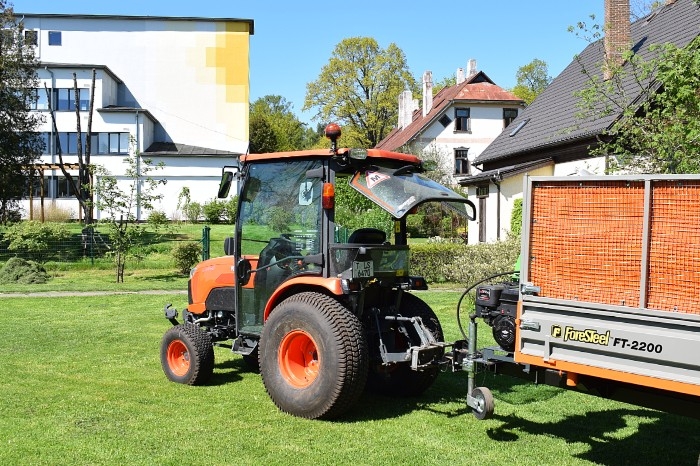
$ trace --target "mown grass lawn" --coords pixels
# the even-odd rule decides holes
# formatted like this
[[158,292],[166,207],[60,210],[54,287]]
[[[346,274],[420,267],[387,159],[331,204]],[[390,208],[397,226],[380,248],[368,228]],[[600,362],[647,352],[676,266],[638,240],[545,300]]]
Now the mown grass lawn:
[[[181,294],[161,295],[134,294],[50,298],[0,297],[0,353],[2,357],[0,384],[0,465],[120,464],[127,465],[267,464],[440,465],[466,464],[501,465],[629,464],[697,464],[700,447],[700,422],[638,407],[488,373],[479,375],[479,384],[491,388],[497,401],[495,418],[478,422],[465,407],[466,373],[444,373],[427,393],[419,399],[397,399],[366,394],[349,414],[337,421],[314,421],[299,419],[279,412],[267,396],[258,374],[246,370],[241,358],[222,348],[216,348],[217,365],[211,385],[191,387],[168,382],[159,363],[159,342],[169,324],[160,311],[167,302],[181,309],[187,298]],[[454,317],[459,291],[429,291],[419,295],[435,308],[443,323],[447,340],[460,337]],[[480,344],[488,343],[488,328],[482,325]]]

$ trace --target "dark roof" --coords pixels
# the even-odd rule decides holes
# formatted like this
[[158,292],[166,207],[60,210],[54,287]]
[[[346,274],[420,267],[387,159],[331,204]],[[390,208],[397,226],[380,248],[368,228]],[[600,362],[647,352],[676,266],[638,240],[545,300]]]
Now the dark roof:
[[28,13],[14,12],[15,18],[45,18],[68,19],[85,19],[126,20],[155,21],[191,21],[214,22],[242,22],[249,23],[250,35],[254,35],[254,20],[250,19],[234,18],[220,18],[198,17],[182,17],[152,16],[138,15],[134,16],[124,15],[99,15],[77,14],[56,14]]
[[86,69],[98,69],[103,71],[119,84],[122,84],[123,82],[110,68],[104,65],[90,64],[62,63],[41,62],[39,64],[39,68],[46,68],[47,70],[54,69],[77,69],[81,70]]
[[553,160],[548,158],[540,160],[502,167],[501,168],[485,171],[472,176],[466,177],[459,180],[459,184],[463,186],[471,186],[479,184],[485,181],[489,181],[493,180],[498,181],[523,173],[552,164]]
[[207,148],[171,142],[153,142],[143,153],[143,155],[152,156],[215,156],[236,157],[240,155],[240,153]]
[[141,113],[145,115],[151,119],[154,123],[158,123],[158,120],[147,110],[140,108],[124,106],[114,105],[107,105],[107,106],[97,109],[98,112],[103,113]]
[[[603,38],[588,45],[536,99],[475,159],[474,165],[497,161],[507,162],[508,157],[543,151],[554,148],[595,136],[611,126],[620,114],[616,114],[594,120],[577,119],[577,99],[573,93],[588,86],[588,77],[582,71],[595,71],[600,76],[604,51]],[[631,39],[633,50],[645,60],[651,58],[653,53],[649,49],[652,44],[672,43],[679,47],[684,47],[700,34],[700,7],[692,0],[678,0],[674,3],[664,5],[631,25]],[[509,136],[517,126],[525,120],[529,120],[515,135]],[[635,89],[630,75],[625,88],[631,90]],[[638,87],[635,92],[639,95]]]
[[444,113],[445,109],[453,103],[506,103],[512,105],[523,105],[523,100],[494,84],[492,80],[481,71],[474,74],[461,83],[441,89],[433,98],[433,104],[430,112],[424,117],[421,109],[414,111],[412,117],[412,122],[404,128],[395,128],[381,141],[375,147],[379,149],[396,150],[410,142]]

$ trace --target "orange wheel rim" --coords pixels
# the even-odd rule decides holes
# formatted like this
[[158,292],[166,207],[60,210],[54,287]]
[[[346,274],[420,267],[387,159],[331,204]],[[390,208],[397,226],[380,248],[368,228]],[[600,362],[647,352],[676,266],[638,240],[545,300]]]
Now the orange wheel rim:
[[190,357],[186,346],[181,340],[175,340],[168,345],[167,352],[167,360],[170,370],[177,376],[184,376],[188,371],[190,367]]
[[286,334],[280,345],[278,359],[279,367],[281,374],[288,383],[294,387],[299,388],[305,388],[311,385],[318,375],[321,365],[316,344],[312,337],[306,332],[300,330],[296,330]]

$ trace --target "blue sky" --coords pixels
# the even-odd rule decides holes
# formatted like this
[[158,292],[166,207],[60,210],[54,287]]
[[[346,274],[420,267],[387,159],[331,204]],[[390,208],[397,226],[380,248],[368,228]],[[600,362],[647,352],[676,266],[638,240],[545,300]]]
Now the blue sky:
[[351,37],[373,37],[383,49],[393,42],[405,53],[412,74],[419,78],[425,70],[432,70],[434,82],[453,75],[459,67],[466,68],[469,58],[477,59],[477,69],[485,72],[497,85],[507,89],[515,86],[517,69],[536,58],[546,61],[551,76],[559,74],[588,43],[566,30],[580,21],[591,23],[590,15],[595,14],[597,23],[603,24],[603,0],[506,0],[447,2],[376,0],[349,0],[343,3],[315,0],[186,0],[9,0],[17,13],[42,13],[217,17],[252,19],[255,23],[255,30],[251,40],[251,101],[268,94],[281,95],[293,105],[293,111],[304,121],[310,121],[313,112],[302,112],[307,83],[315,80],[340,40]]

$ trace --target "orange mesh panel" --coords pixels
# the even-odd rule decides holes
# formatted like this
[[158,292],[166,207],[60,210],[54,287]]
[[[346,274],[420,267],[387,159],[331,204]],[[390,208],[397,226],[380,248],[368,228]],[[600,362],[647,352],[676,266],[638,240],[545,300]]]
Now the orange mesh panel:
[[664,181],[653,184],[652,217],[650,239],[648,291],[648,308],[700,314],[700,293],[697,286],[700,281],[700,181]]
[[532,189],[532,216],[530,246],[529,281],[541,288],[540,296],[637,307],[639,303],[644,203],[644,183],[621,181],[575,181],[569,182],[538,182]]

